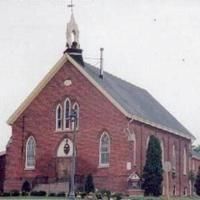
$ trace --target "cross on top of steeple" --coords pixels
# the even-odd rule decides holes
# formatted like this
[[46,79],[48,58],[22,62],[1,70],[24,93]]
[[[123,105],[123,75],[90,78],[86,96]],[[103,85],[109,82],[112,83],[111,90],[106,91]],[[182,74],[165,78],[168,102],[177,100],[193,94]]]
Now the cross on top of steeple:
[[74,3],[73,5],[73,0],[71,0],[70,4],[68,4],[68,7],[71,8],[71,13],[73,13],[73,7],[75,7]]

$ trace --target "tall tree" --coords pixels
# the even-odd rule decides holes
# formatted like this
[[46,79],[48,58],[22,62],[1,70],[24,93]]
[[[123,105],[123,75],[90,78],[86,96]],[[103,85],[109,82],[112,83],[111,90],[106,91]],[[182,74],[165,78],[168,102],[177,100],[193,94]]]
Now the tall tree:
[[196,194],[200,196],[200,168],[199,166],[198,172],[196,178],[195,185],[194,185],[196,190]]
[[200,153],[200,145],[196,145],[198,146],[194,146],[192,147],[194,151]]
[[142,187],[144,190],[144,195],[147,196],[160,196],[162,193],[162,186],[163,176],[162,157],[162,152],[160,143],[159,139],[152,135],[151,134],[147,150],[146,158],[146,162],[144,167],[142,179],[143,179]]

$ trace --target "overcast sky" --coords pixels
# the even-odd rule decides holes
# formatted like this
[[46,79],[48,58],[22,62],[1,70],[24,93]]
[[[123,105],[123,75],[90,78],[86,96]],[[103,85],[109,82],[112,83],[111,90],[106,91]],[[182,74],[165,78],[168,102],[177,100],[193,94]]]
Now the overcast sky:
[[[187,128],[197,137],[197,143],[200,143],[200,23],[200,0],[78,0],[73,0],[76,5],[75,10],[75,17],[80,29],[80,41],[81,47],[84,51],[85,62],[86,61],[98,66],[97,60],[87,59],[88,57],[95,58],[99,57],[99,47],[105,47],[105,70],[110,72],[134,84],[146,89],[181,122]],[[65,38],[66,24],[70,16],[70,11],[67,7],[68,0],[0,0],[0,87],[1,91],[0,106],[0,150],[4,150],[11,133],[10,127],[5,123],[8,118],[62,55],[65,48],[66,39]]]

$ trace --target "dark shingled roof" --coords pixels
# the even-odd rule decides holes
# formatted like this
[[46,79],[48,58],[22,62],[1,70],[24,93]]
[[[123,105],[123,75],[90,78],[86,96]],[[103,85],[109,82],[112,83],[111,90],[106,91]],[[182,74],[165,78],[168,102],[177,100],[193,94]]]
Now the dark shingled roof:
[[145,90],[123,80],[104,71],[104,75],[103,79],[99,78],[99,69],[89,64],[85,63],[85,67],[84,68],[87,73],[107,92],[129,113],[136,116],[149,121],[166,127],[176,131],[183,133],[180,135],[191,138],[194,138],[194,136],[175,118],[156,100]]
[[200,153],[193,150],[192,151],[192,156],[194,156],[198,158],[199,160],[200,158]]

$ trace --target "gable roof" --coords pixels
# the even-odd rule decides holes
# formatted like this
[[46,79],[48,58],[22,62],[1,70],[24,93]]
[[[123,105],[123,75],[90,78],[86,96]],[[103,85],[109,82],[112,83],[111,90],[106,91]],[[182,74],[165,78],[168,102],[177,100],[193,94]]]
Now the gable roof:
[[85,64],[85,69],[95,80],[99,84],[122,106],[127,112],[142,119],[147,122],[147,121],[155,123],[167,128],[178,132],[184,137],[194,137],[176,118],[172,115],[147,91],[130,83],[108,73],[104,72],[103,79],[99,78],[99,69],[94,67],[89,64]]
[[112,104],[126,116],[128,117],[152,126],[181,136],[190,139],[194,140],[196,138],[183,126],[162,106],[145,90],[138,87],[112,75],[104,71],[104,78],[102,79],[99,78],[99,70],[91,65],[85,63],[85,67],[80,66],[77,62],[66,53],[65,53],[53,68],[49,72],[44,78],[32,92],[10,117],[7,122],[8,124],[12,125],[16,120],[30,104],[33,101],[46,85],[54,76],[64,64],[64,63],[68,61],[74,65],[80,72],[83,75],[109,100]]

